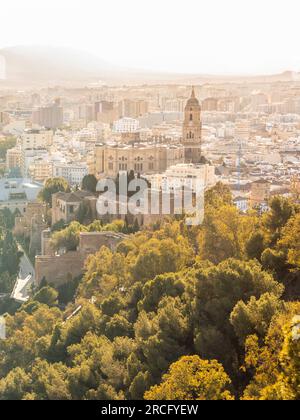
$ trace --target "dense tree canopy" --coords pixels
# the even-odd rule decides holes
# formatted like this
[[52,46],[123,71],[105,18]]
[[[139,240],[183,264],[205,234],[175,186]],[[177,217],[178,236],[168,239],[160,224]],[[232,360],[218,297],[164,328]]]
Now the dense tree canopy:
[[163,378],[161,385],[153,387],[149,391],[145,393],[145,399],[152,400],[228,400],[233,399],[228,389],[231,381],[220,364],[216,361],[205,361],[200,359],[199,356],[185,356],[177,362],[171,365],[169,372]]
[[[56,290],[43,283],[33,294],[31,299],[13,314],[7,316],[7,340],[0,342],[0,399],[116,399],[236,399],[299,399],[299,346],[298,329],[300,308],[296,285],[299,280],[299,207],[289,200],[275,198],[266,214],[262,216],[253,211],[241,215],[232,204],[229,189],[219,184],[207,194],[206,211],[203,226],[186,227],[184,218],[167,219],[161,223],[130,235],[113,251],[105,247],[87,258],[83,277],[70,284]],[[76,248],[80,231],[114,230],[122,232],[127,225],[119,220],[108,226],[97,220],[87,227],[75,222],[52,233],[53,249],[65,248],[70,250]],[[11,238],[5,234],[2,239],[10,242]],[[60,305],[63,294],[65,306]]]
[[[0,211],[0,294],[11,294],[19,270],[19,266],[22,253],[19,249],[15,239],[12,234],[12,229],[14,226],[15,217],[18,213],[12,214],[9,209],[6,208]],[[5,312],[5,308],[10,308],[9,302],[5,300],[0,301],[0,314]]]

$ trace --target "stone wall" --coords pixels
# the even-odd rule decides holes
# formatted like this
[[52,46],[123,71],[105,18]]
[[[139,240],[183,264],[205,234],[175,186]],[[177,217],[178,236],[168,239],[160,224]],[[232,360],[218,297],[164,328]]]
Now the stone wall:
[[86,255],[78,252],[69,252],[59,256],[37,256],[35,260],[35,281],[38,286],[44,278],[48,284],[52,284],[56,286],[60,285],[66,282],[70,277],[75,278],[82,274]]
[[106,246],[112,250],[115,250],[120,241],[126,239],[126,235],[120,233],[108,232],[84,232],[80,234],[79,252],[88,254],[97,252],[102,246]]
[[47,225],[41,217],[42,216],[34,216],[31,223],[30,236],[29,251],[30,255],[37,255],[41,253],[42,243],[41,244],[42,233],[47,226]]
[[15,223],[14,233],[17,235],[22,235],[30,237],[31,233],[32,223],[33,219],[38,220],[44,220],[46,215],[47,209],[45,204],[37,202],[33,202],[26,205],[26,210],[23,216],[16,218]]
[[[110,232],[84,232],[80,234],[80,243],[77,251],[70,252],[60,255],[40,255],[35,258],[35,281],[38,286],[44,278],[49,284],[57,285],[61,285],[71,278],[75,278],[83,274],[84,270],[84,263],[88,255],[96,253],[103,245],[114,251],[119,243],[127,237],[126,235],[120,233]],[[49,231],[43,231],[42,236],[42,248],[43,252],[51,252],[49,245]]]

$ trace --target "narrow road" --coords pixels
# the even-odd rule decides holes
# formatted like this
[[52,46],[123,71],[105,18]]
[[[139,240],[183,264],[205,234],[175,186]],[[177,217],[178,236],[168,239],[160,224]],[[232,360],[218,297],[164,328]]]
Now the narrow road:
[[21,256],[20,264],[19,279],[26,279],[30,274],[33,278],[34,281],[35,274],[35,270],[30,260],[26,254],[26,253],[21,245],[18,242],[18,248],[23,254],[22,258]]
[[23,303],[28,301],[30,297],[30,292],[31,288],[34,283],[35,275],[35,271],[33,266],[31,262],[25,252],[22,246],[18,242],[18,250],[22,252],[23,254],[20,261],[20,267],[19,274],[17,279],[12,293],[10,297],[18,302]]

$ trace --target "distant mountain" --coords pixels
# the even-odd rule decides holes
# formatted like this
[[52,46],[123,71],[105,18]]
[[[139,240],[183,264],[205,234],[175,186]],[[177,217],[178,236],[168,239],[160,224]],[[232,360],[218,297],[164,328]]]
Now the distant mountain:
[[260,83],[268,83],[283,82],[287,82],[300,81],[300,73],[291,71],[287,71],[278,74],[270,75],[231,75],[225,76],[227,75],[213,76],[209,75],[205,76],[201,75],[200,76],[196,76],[191,80],[195,84],[202,83],[204,79],[211,81],[223,83],[230,82],[241,83],[245,82]]
[[109,64],[96,57],[91,54],[67,48],[55,47],[27,47],[19,46],[0,50],[0,55],[5,58],[6,66],[6,77],[8,81],[23,82],[40,82],[53,81],[76,80],[86,80],[104,75],[114,70]]
[[175,83],[190,84],[244,82],[286,82],[300,80],[300,74],[289,71],[277,75],[255,76],[232,76],[166,73],[142,70],[126,69],[112,65],[89,53],[68,48],[58,47],[44,47],[36,46],[32,47],[24,46],[17,46],[0,50],[0,58],[4,59],[6,66],[6,79],[4,83],[22,85],[46,85],[52,85],[55,83],[89,83],[101,81],[109,84],[116,83]]

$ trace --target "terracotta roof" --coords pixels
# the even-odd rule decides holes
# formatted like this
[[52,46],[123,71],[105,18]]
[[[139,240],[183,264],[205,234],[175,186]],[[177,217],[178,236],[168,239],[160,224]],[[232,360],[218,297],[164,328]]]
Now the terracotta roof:
[[79,202],[88,197],[94,197],[94,196],[91,192],[85,191],[74,191],[76,192],[66,193],[63,192],[57,193],[57,198],[58,198],[66,202]]

